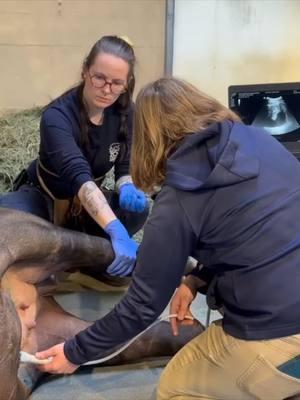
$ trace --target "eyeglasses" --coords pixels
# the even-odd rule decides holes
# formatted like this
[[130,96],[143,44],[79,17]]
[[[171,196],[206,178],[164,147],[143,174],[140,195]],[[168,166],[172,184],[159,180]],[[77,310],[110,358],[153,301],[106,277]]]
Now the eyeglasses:
[[95,88],[102,88],[106,86],[104,85],[109,85],[110,89],[110,91],[114,94],[121,94],[125,92],[127,88],[126,83],[122,82],[124,81],[112,80],[110,83],[103,74],[98,74],[90,75],[90,73],[88,73],[92,84]]

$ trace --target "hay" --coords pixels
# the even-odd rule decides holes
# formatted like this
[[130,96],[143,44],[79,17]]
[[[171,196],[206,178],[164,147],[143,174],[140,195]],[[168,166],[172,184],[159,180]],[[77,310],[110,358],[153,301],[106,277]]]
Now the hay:
[[39,137],[39,123],[41,112],[41,108],[36,108],[12,114],[8,114],[0,118],[0,193],[10,190],[14,179],[22,169],[28,165],[30,161],[34,159],[38,155]]
[[[0,193],[6,192],[12,188],[13,181],[20,171],[38,156],[39,142],[39,123],[42,109],[40,107],[20,112],[6,115],[0,118]],[[111,171],[105,181],[105,186],[111,188],[114,186],[113,178],[113,171]]]

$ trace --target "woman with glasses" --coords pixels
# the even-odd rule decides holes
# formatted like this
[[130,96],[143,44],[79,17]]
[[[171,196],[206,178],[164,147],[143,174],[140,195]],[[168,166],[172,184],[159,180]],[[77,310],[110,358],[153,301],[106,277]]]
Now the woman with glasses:
[[[52,220],[55,224],[110,238],[116,257],[107,270],[109,275],[126,276],[132,272],[136,256],[137,243],[130,237],[142,227],[148,214],[148,204],[144,193],[135,187],[129,174],[129,165],[132,129],[132,119],[133,111],[132,96],[135,84],[134,68],[135,64],[135,56],[133,48],[127,40],[117,36],[105,36],[95,43],[83,63],[81,81],[77,86],[61,95],[47,106],[42,115],[40,125],[40,145],[39,156],[17,179],[14,191],[5,195],[0,198],[0,207],[9,207],[32,213],[48,220]],[[100,187],[106,174],[114,166],[115,184],[115,191],[108,191]]]

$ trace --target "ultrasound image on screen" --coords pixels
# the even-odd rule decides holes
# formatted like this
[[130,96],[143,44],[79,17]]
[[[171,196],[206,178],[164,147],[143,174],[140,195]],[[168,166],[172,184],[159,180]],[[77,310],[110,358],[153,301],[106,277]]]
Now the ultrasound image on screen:
[[232,109],[237,112],[246,124],[262,128],[267,132],[278,140],[284,142],[291,142],[300,141],[300,91],[294,90],[282,90],[284,91],[245,92],[233,93],[230,100]]

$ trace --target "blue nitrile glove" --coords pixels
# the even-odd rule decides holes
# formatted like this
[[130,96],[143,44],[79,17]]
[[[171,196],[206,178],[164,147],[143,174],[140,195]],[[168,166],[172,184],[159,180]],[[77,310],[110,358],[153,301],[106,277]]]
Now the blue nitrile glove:
[[117,276],[124,277],[132,273],[135,265],[136,255],[138,244],[134,240],[130,238],[127,231],[121,222],[117,219],[110,222],[104,229],[106,233],[110,236],[112,244],[113,249],[115,254],[115,258],[111,265],[108,267],[106,272],[113,276]]
[[145,195],[142,191],[137,189],[132,183],[128,183],[124,184],[120,187],[119,202],[121,208],[126,210],[129,211],[136,212],[140,213],[144,211],[147,205],[147,200]]

